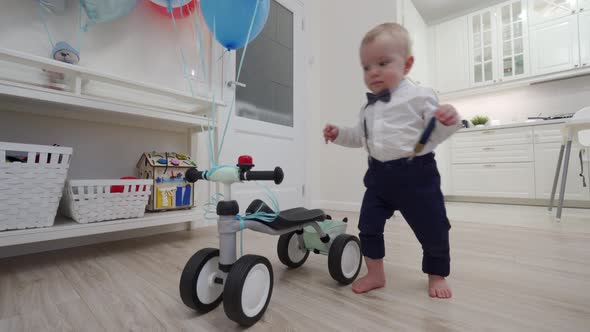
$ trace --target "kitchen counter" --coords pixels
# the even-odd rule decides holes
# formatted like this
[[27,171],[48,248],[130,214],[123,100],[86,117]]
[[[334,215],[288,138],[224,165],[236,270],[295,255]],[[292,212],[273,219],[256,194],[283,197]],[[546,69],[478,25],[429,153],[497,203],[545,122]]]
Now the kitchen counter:
[[470,128],[464,128],[459,130],[458,132],[468,132],[481,131],[501,129],[510,128],[524,127],[533,126],[546,125],[566,123],[565,122],[570,119],[557,119],[555,120],[539,120],[530,122],[520,123],[504,124],[506,125],[489,126],[474,128],[476,127]]

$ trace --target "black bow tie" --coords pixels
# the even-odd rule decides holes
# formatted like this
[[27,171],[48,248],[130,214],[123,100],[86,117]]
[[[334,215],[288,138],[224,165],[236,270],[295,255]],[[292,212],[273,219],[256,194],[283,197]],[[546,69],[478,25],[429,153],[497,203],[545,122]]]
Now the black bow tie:
[[378,100],[382,101],[386,103],[390,101],[391,99],[391,93],[389,90],[385,90],[377,94],[369,93],[366,94],[368,102],[367,103],[366,107],[376,103]]

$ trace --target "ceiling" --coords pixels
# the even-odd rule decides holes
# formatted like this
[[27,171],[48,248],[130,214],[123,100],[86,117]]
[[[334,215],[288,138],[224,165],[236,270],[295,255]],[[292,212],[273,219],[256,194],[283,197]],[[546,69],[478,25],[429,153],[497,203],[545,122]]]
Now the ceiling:
[[416,8],[427,24],[432,24],[437,23],[446,19],[452,18],[494,5],[506,1],[504,0],[412,0]]

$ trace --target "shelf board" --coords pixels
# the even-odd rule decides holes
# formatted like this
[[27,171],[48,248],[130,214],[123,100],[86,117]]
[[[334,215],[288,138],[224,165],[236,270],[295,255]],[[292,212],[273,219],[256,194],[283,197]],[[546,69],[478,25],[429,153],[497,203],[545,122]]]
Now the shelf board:
[[202,212],[195,208],[190,210],[186,210],[163,212],[147,213],[141,218],[124,219],[111,221],[107,221],[84,224],[80,224],[70,219],[58,216],[53,226],[41,228],[35,228],[20,230],[0,231],[0,247],[4,247],[23,244],[84,236],[98,234],[165,225],[189,222],[199,222],[205,224]]
[[[200,131],[202,127],[207,125],[207,117],[202,115],[208,113],[213,104],[210,98],[194,97],[184,92],[172,90],[96,72],[86,68],[14,51],[0,48],[0,69],[4,70],[0,76],[0,111],[11,111],[26,112],[41,115],[117,124],[174,131],[182,131],[191,130]],[[47,82],[48,72],[57,73],[65,78],[55,84]],[[216,100],[216,105],[225,106],[222,102]]]

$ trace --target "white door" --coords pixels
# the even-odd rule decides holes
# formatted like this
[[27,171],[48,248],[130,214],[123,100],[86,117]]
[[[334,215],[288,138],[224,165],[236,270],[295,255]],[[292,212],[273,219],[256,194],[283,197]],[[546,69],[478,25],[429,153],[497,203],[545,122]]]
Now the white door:
[[565,17],[576,13],[578,0],[529,0],[529,16],[532,24],[534,25],[551,21],[552,20]]
[[[551,192],[555,174],[561,143],[543,143],[541,144],[535,144],[535,167],[536,199],[549,199]],[[571,150],[565,196],[565,200],[579,200],[586,201],[590,200],[590,193],[589,188],[583,186],[583,179],[578,175],[581,173],[585,176],[587,184],[590,180],[588,177],[588,159],[586,149],[574,145]],[[583,172],[580,162],[579,152],[583,150],[582,161],[584,168]],[[559,182],[557,187],[556,198],[558,198],[561,181]],[[560,171],[560,179],[562,175]]]
[[436,88],[439,93],[461,90],[469,88],[469,72],[468,49],[468,34],[467,17],[462,17],[454,20],[442,23],[436,26],[435,36],[436,50]]
[[489,9],[469,15],[469,33],[470,75],[470,81],[472,86],[481,86],[496,83],[497,75],[497,43],[496,26],[495,11],[492,9]]
[[[579,29],[580,51],[580,65],[583,67],[590,67],[590,4],[587,11],[580,12],[579,19]],[[590,0],[587,1],[590,2]]]
[[535,26],[531,28],[530,35],[532,75],[539,75],[573,69],[579,67],[578,19],[577,15],[570,16]]
[[529,54],[528,24],[526,2],[521,0],[516,0],[502,4],[497,7],[497,21],[499,41],[499,82],[522,78],[528,76],[530,71]]
[[[272,170],[277,166],[282,168],[285,174],[283,184],[277,185],[269,181],[261,182],[275,194],[279,201],[281,210],[304,205],[305,158],[304,153],[305,112],[307,108],[304,104],[305,60],[303,25],[303,7],[298,0],[270,0],[271,8],[268,20],[264,29],[259,36],[248,45],[241,74],[239,81],[247,86],[237,88],[235,110],[226,136],[220,164],[236,165],[239,155],[251,155],[255,166],[252,171],[261,171]],[[232,186],[232,198],[238,201],[242,214],[253,199],[259,198],[269,203],[264,188],[254,183],[246,182]],[[234,65],[237,73],[243,49],[236,52],[236,59],[230,61],[230,67]],[[228,105],[232,99],[226,96],[225,101]],[[231,68],[229,77],[235,77]]]

